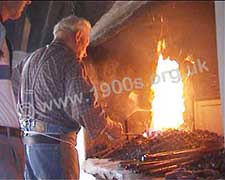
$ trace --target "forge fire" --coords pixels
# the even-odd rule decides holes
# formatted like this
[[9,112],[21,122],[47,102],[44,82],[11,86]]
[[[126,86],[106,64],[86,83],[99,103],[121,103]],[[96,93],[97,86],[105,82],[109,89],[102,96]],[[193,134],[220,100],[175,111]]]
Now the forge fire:
[[[166,47],[165,40],[158,42],[157,48],[158,54],[159,52],[159,57],[156,70],[156,75],[152,89],[154,96],[152,103],[152,115],[151,130],[161,130],[171,128],[177,128],[181,126],[184,122],[183,117],[184,107],[183,92],[183,84],[179,70],[179,64],[174,60],[170,60],[170,58],[164,59],[161,53],[161,49],[165,49]],[[179,77],[178,81],[174,81],[174,79],[168,77],[168,73],[171,77],[175,71],[177,77]],[[160,79],[158,80],[158,76]]]
[[[93,155],[93,157],[110,159],[110,161],[118,161],[120,162],[118,166],[123,169],[128,170],[136,174],[140,174],[151,177],[165,177],[165,179],[196,179],[209,178],[214,179],[221,178],[225,178],[225,162],[224,137],[217,134],[206,130],[198,130],[185,128],[183,114],[185,112],[184,91],[184,85],[182,80],[187,80],[190,74],[181,75],[178,62],[169,58],[164,59],[161,51],[166,48],[165,44],[165,40],[158,42],[157,49],[159,56],[156,68],[156,73],[154,82],[151,88],[153,95],[151,114],[152,116],[150,128],[145,131],[144,134],[136,135],[131,133],[132,137],[118,143],[112,145],[106,149]],[[173,80],[164,74],[171,74],[175,72],[179,78],[177,82]],[[136,101],[137,101],[137,95],[131,93],[129,97]],[[191,64],[196,64],[192,60]],[[159,76],[163,74],[163,78]]]

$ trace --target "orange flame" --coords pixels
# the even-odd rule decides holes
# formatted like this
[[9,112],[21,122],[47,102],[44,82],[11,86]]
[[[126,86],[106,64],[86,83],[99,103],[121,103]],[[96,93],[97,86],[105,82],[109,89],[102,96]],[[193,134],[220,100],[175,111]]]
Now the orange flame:
[[[179,70],[179,66],[176,60],[171,60],[170,58],[164,59],[160,52],[166,48],[165,40],[158,42],[157,51],[159,54],[158,62],[157,66],[155,79],[154,83],[151,88],[154,93],[154,97],[152,103],[152,117],[151,130],[162,130],[170,128],[175,128],[176,130],[179,126],[183,124],[183,114],[184,110],[183,89],[183,84]],[[174,78],[176,72],[176,82]]]

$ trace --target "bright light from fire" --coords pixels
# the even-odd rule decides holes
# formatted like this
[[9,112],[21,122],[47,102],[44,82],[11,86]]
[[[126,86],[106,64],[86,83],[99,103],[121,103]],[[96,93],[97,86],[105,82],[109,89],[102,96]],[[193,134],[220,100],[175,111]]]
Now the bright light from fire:
[[[170,128],[179,128],[183,123],[184,102],[183,97],[183,85],[180,74],[179,70],[179,66],[177,62],[168,58],[165,60],[160,52],[156,71],[156,75],[152,87],[151,87],[154,93],[154,98],[152,102],[152,117],[151,130],[164,130]],[[161,51],[161,48],[165,48],[165,41],[162,42],[160,41],[157,48],[158,52]]]

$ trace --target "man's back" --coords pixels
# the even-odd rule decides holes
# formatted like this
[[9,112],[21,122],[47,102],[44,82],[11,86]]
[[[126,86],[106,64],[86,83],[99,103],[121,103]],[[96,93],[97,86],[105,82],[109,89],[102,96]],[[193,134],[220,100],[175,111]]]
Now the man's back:
[[[24,126],[28,131],[28,136],[24,137],[25,146],[27,150],[27,160],[26,165],[29,170],[25,172],[25,178],[30,179],[52,179],[56,178],[65,179],[78,179],[79,175],[79,166],[76,149],[76,137],[81,125],[86,128],[90,137],[95,137],[103,131],[106,124],[105,115],[100,106],[96,106],[94,102],[94,98],[91,85],[83,76],[83,69],[81,64],[73,58],[75,57],[66,46],[60,42],[54,42],[47,48],[43,48],[38,50],[32,54],[23,67],[21,87],[21,105],[29,105],[30,107],[22,109],[25,120],[34,120],[31,126]],[[57,140],[54,140],[55,136],[57,136]],[[35,131],[35,135],[31,133]]]
[[75,130],[79,130],[79,125],[71,121],[75,121],[65,112],[65,108],[70,104],[65,104],[65,88],[64,84],[65,82],[66,66],[71,63],[75,65],[75,61],[72,53],[65,46],[58,42],[54,42],[47,47],[39,49],[32,54],[31,55],[29,60],[25,63],[22,74],[21,91],[21,104],[29,104],[30,110],[26,116],[34,116],[35,120],[45,121],[46,122],[55,124],[59,124],[66,127],[75,128]]
[[[89,35],[91,27],[90,23],[84,19],[74,16],[70,16],[63,19],[55,25],[53,32],[54,36],[54,41],[46,48],[41,49],[35,52],[25,65],[22,73],[21,98],[21,103],[29,110],[25,110],[21,119],[24,123],[27,130],[27,136],[24,137],[25,146],[27,150],[27,170],[24,176],[29,179],[79,179],[79,165],[76,150],[76,135],[82,125],[85,128],[90,138],[94,138],[103,133],[114,135],[112,132],[121,132],[121,125],[114,124],[111,120],[106,119],[106,114],[97,103],[94,96],[94,89],[84,72],[82,60],[85,56],[87,47],[89,43]],[[26,105],[32,106],[27,108]]]

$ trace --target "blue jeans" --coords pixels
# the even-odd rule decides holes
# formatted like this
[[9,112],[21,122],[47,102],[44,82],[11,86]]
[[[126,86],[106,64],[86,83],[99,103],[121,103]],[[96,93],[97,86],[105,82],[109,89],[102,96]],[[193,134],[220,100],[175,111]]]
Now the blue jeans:
[[61,126],[50,124],[46,124],[42,127],[34,127],[31,131],[36,131],[44,133],[63,133],[70,132],[69,138],[66,134],[65,140],[62,136],[63,140],[69,141],[73,146],[64,142],[60,142],[59,144],[39,144],[25,145],[26,153],[25,177],[25,179],[79,179],[79,168],[78,155],[75,147],[76,145],[76,134],[73,130],[73,132],[67,128]]

